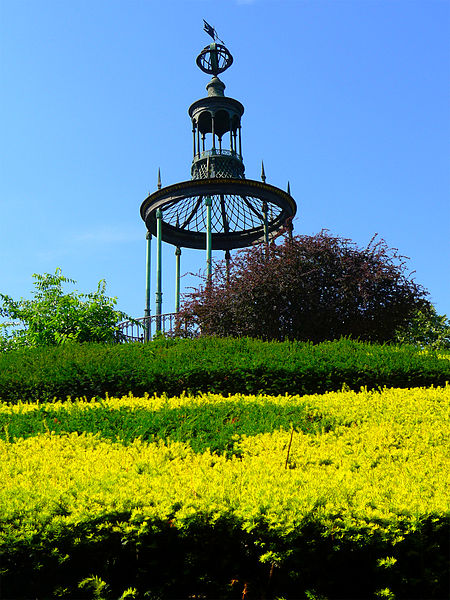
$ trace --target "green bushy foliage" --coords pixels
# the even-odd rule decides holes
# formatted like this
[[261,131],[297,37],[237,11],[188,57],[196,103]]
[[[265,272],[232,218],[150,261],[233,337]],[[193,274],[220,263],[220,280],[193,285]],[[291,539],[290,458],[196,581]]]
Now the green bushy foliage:
[[345,339],[313,345],[305,342],[264,342],[253,339],[200,338],[196,339],[163,339],[145,344],[104,345],[100,344],[67,345],[43,348],[26,348],[0,354],[0,400],[11,402],[22,400],[64,399],[68,397],[104,397],[107,393],[121,396],[131,392],[136,395],[163,393],[178,395],[184,391],[233,393],[317,393],[341,389],[344,384],[355,390],[363,386],[374,388],[382,386],[403,387],[441,385],[450,380],[450,361],[432,352],[423,352],[412,346],[392,346],[363,343]]
[[92,433],[104,438],[129,443],[139,438],[146,441],[169,440],[189,444],[195,452],[203,452],[209,449],[213,452],[234,454],[238,452],[234,444],[237,436],[248,436],[280,429],[288,430],[293,427],[305,433],[330,430],[336,420],[308,411],[304,401],[294,397],[290,402],[273,401],[272,397],[260,396],[247,397],[242,395],[226,397],[200,395],[194,399],[188,396],[180,403],[170,402],[168,398],[164,401],[147,396],[137,405],[132,396],[125,397],[120,401],[111,400],[89,401],[44,402],[36,405],[33,411],[28,404],[21,410],[12,413],[0,407],[0,439],[9,440],[24,438],[51,431],[57,434],[79,432]]
[[450,320],[444,315],[439,315],[433,305],[430,304],[417,312],[408,327],[397,333],[397,341],[400,343],[414,344],[422,348],[426,348],[438,350],[450,350]]
[[0,350],[7,350],[23,347],[33,347],[59,345],[71,342],[115,342],[118,336],[117,324],[128,316],[114,308],[118,300],[105,296],[106,281],[100,281],[96,292],[85,294],[75,291],[64,293],[62,284],[73,284],[77,282],[62,275],[61,270],[57,269],[55,274],[34,274],[34,288],[32,300],[23,299],[15,300],[6,294],[0,294],[0,316],[9,320],[0,324]]
[[372,240],[366,248],[360,249],[349,240],[329,235],[325,230],[314,236],[297,236],[291,239],[286,237],[281,244],[259,245],[240,251],[235,257],[228,272],[223,262],[217,266],[212,283],[202,287],[188,296],[182,311],[183,318],[191,322],[194,330],[200,329],[203,334],[221,336],[247,336],[269,340],[297,339],[318,342],[348,336],[358,339],[375,342],[394,341],[398,331],[408,327],[417,311],[426,305],[427,292],[407,275],[405,259],[394,249],[388,248],[384,241]]

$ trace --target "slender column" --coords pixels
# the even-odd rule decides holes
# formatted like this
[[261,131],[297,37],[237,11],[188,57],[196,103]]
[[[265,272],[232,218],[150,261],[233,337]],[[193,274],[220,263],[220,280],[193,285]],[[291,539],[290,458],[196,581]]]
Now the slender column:
[[157,209],[156,213],[157,229],[157,257],[156,296],[156,328],[157,332],[161,331],[161,323],[162,301],[162,231],[162,213],[161,209]]
[[232,121],[230,117],[229,128],[230,126],[230,151],[233,152],[233,140],[232,125]]
[[175,297],[175,312],[178,313],[180,309],[180,265],[181,249],[177,246],[175,251],[176,263],[176,274]]
[[264,238],[265,244],[268,245],[269,241],[268,220],[268,207],[266,202],[264,202],[262,207],[263,217]]
[[203,132],[202,137],[202,150],[204,153],[205,149],[205,135]]
[[146,289],[145,304],[144,317],[146,317],[145,323],[145,327],[144,332],[145,341],[149,341],[151,337],[150,307],[150,301],[151,265],[151,242],[152,236],[150,232],[151,231],[147,231],[146,238],[147,242],[146,245]]
[[237,139],[236,141],[237,134],[237,130],[233,132],[234,144],[234,151],[237,152]]
[[193,127],[192,131],[193,135],[193,155],[195,158],[196,154],[196,132],[195,123],[193,120]]
[[198,154],[200,157],[200,131],[198,125],[197,126],[197,148]]
[[221,152],[222,148],[222,137],[220,137],[218,138],[219,144],[219,152]]
[[[293,231],[294,227],[293,224],[293,220],[292,216],[289,220],[288,229],[289,240],[292,241],[293,239]],[[288,180],[287,187],[287,192],[290,196],[290,183]]]
[[212,139],[212,149],[215,150],[215,119],[213,114],[211,117]]
[[205,198],[207,228],[206,235],[207,272],[207,285],[211,284],[212,272],[212,241],[211,218],[211,214],[212,200],[210,196]]
[[238,132],[239,148],[239,154],[242,158],[242,150],[241,133],[241,125],[239,124]]
[[229,284],[230,272],[230,257],[231,259],[230,251],[228,250],[225,251],[226,271],[226,278],[227,284]]

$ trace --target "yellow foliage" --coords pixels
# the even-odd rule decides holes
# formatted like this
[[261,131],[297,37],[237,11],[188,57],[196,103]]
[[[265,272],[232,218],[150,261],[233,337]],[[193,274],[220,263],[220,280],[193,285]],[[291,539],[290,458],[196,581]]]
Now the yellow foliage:
[[[153,518],[168,520],[176,526],[203,513],[211,522],[225,514],[233,514],[242,520],[243,526],[250,532],[262,519],[272,528],[286,534],[311,519],[320,520],[333,535],[357,536],[379,534],[399,541],[402,532],[414,529],[418,521],[429,515],[450,514],[450,388],[444,388],[391,389],[303,396],[223,396],[212,394],[179,397],[107,398],[100,402],[77,401],[51,404],[57,410],[88,410],[100,405],[111,409],[179,407],[233,401],[286,403],[306,406],[311,420],[320,415],[331,415],[337,423],[333,430],[319,434],[306,434],[294,431],[290,447],[291,432],[277,431],[236,439],[241,456],[229,458],[208,453],[194,453],[188,445],[174,442],[147,443],[137,440],[127,446],[89,434],[44,434],[11,443],[0,441],[0,520],[10,524],[7,535],[12,535],[11,523],[32,533],[48,523],[73,525],[94,517],[125,511],[131,512],[131,520],[113,525],[125,533],[138,523],[144,529]],[[11,414],[36,410],[38,405],[24,403],[10,406],[2,405],[0,410]]]

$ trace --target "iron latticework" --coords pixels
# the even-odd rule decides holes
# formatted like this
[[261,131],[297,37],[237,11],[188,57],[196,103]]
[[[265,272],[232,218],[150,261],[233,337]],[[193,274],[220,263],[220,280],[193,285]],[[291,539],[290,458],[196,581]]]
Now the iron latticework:
[[296,204],[290,193],[265,183],[265,175],[262,182],[246,179],[242,151],[241,122],[244,108],[240,101],[224,96],[225,84],[216,76],[231,66],[233,58],[225,45],[214,42],[202,50],[196,61],[201,70],[213,76],[206,87],[208,95],[192,104],[188,111],[191,119],[193,140],[193,158],[191,168],[191,180],[182,182],[159,189],[146,198],[141,207],[141,215],[151,235],[157,235],[159,221],[161,239],[178,247],[205,249],[210,234],[210,250],[228,250],[245,247],[259,241],[269,240],[271,236],[292,220],[296,212]]

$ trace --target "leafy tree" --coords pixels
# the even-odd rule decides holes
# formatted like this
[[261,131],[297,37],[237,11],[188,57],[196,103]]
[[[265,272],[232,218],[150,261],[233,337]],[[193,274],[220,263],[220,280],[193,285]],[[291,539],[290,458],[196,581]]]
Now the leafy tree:
[[238,252],[233,261],[228,276],[224,263],[217,265],[212,282],[188,295],[183,306],[182,317],[191,323],[191,331],[199,327],[204,334],[222,336],[246,336],[278,340],[287,339],[310,340],[315,342],[349,336],[363,340],[381,342],[394,340],[397,332],[407,329],[417,311],[429,305],[426,299],[427,292],[407,275],[405,259],[394,249],[389,249],[384,241],[373,238],[366,248],[361,249],[349,240],[332,236],[325,230],[314,236],[285,237],[281,244],[259,245]]
[[112,342],[117,340],[118,334],[117,325],[119,321],[128,318],[125,314],[114,309],[117,299],[105,296],[106,283],[103,279],[99,282],[97,291],[87,294],[80,293],[75,290],[69,293],[63,293],[63,283],[75,284],[77,282],[62,275],[61,269],[57,269],[55,274],[33,274],[34,284],[33,298],[16,300],[5,294],[0,294],[0,316],[11,320],[0,324],[0,343],[4,349],[26,346],[41,346],[63,344],[69,342]]
[[418,310],[408,327],[398,332],[397,339],[400,343],[407,343],[438,350],[450,349],[450,320],[444,315],[439,315],[433,305],[429,304]]

